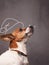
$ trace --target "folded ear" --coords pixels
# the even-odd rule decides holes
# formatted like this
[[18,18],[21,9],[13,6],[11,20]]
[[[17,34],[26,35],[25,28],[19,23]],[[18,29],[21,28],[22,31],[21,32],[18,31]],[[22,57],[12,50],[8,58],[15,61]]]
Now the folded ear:
[[0,35],[0,40],[9,41],[10,41],[15,38],[12,34],[6,34],[4,35]]

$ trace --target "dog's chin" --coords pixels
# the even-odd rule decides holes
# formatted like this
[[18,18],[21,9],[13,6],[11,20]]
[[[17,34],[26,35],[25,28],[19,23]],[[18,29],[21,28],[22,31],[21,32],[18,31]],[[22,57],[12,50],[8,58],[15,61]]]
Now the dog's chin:
[[33,33],[32,32],[28,32],[27,34],[26,32],[26,37],[31,37]]

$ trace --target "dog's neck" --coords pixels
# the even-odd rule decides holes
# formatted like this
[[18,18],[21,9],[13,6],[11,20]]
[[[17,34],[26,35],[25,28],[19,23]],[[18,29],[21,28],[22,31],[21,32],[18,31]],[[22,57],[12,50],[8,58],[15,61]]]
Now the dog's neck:
[[10,49],[14,50],[18,50],[24,53],[25,54],[27,54],[26,46],[26,42],[23,42],[26,40],[19,42],[15,41],[10,44]]
[[16,42],[18,46],[17,50],[18,50],[26,54],[27,54],[26,45],[26,43],[22,42]]

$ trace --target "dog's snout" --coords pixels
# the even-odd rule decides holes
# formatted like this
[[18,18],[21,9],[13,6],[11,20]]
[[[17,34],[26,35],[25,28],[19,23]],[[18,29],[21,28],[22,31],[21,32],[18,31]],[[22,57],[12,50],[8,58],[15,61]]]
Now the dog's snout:
[[29,29],[30,28],[33,33],[34,31],[34,27],[31,25],[29,25]]

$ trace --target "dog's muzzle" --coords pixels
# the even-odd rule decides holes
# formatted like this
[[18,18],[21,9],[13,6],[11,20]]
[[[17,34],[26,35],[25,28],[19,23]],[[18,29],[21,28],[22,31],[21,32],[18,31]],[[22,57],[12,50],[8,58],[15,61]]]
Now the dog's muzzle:
[[26,28],[26,36],[31,36],[32,35],[34,31],[34,27],[30,25]]

